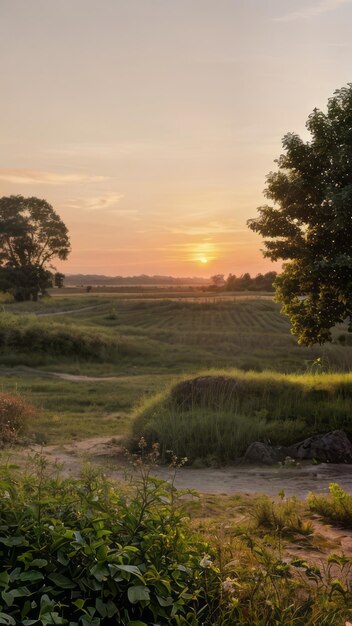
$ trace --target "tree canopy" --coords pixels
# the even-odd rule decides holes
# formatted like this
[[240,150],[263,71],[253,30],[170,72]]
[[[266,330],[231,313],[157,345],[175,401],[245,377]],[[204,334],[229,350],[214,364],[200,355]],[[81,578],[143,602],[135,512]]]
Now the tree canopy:
[[276,298],[282,305],[282,312],[289,317],[293,332],[298,338],[299,343],[310,345],[331,340],[331,329],[337,324],[347,319],[352,330],[352,83],[336,92],[329,100],[326,113],[314,108],[305,125],[312,136],[308,142],[295,133],[287,133],[283,139],[284,152],[276,161],[279,170],[269,173],[264,194],[271,204],[259,207],[259,217],[248,222],[250,228],[264,237],[264,255],[275,261],[283,259],[283,272],[275,280]]
[[19,195],[0,198],[0,289],[7,286],[7,290],[11,290],[18,299],[36,298],[39,291],[44,290],[49,283],[51,274],[49,270],[53,269],[52,261],[56,258],[63,260],[67,258],[70,251],[70,245],[67,228],[59,216],[47,201],[33,197],[25,197]]

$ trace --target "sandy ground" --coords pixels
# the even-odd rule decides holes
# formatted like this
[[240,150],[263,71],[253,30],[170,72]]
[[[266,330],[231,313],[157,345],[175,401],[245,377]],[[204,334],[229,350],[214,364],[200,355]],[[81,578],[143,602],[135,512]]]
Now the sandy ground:
[[[185,467],[178,469],[175,484],[178,489],[194,489],[202,493],[225,494],[245,493],[249,494],[262,493],[275,497],[279,491],[284,490],[287,496],[295,496],[302,499],[311,491],[322,493],[327,493],[330,482],[338,482],[345,490],[352,491],[352,466],[339,464],[324,464],[314,465],[307,463],[300,466],[287,467],[243,466],[232,465],[221,468],[212,468],[196,469]],[[37,445],[30,446],[25,452],[19,448],[13,456],[24,458],[30,453],[42,453],[49,461],[59,463],[66,474],[77,475],[85,462],[90,462],[102,466],[108,475],[114,478],[119,478],[124,476],[129,466],[126,455],[117,438],[105,437],[96,437],[73,442],[63,446],[51,445],[42,447]],[[166,467],[157,467],[152,471],[158,477],[168,480],[170,476],[170,470]]]
[[[310,491],[326,493],[330,482],[337,482],[347,490],[352,491],[352,466],[327,464],[313,465],[307,464],[299,467],[230,466],[222,468],[214,468],[194,469],[185,467],[177,470],[174,485],[180,489],[192,489],[204,494],[229,495],[241,493],[251,495],[263,493],[269,496],[277,496],[280,490],[284,490],[287,497],[295,496],[303,500]],[[135,471],[129,461],[117,438],[105,437],[95,437],[61,446],[52,445],[43,447],[36,445],[15,449],[11,454],[11,461],[24,466],[33,454],[42,454],[51,463],[58,463],[66,475],[77,476],[85,463],[89,462],[101,467],[111,479],[124,480]],[[304,558],[320,566],[330,553],[341,553],[352,558],[352,531],[335,528],[322,522],[317,516],[313,517],[314,536],[323,544],[318,548],[309,542],[305,544],[294,543],[286,545],[285,549],[288,556]],[[172,479],[175,470],[165,467],[154,467],[152,474],[167,481]]]

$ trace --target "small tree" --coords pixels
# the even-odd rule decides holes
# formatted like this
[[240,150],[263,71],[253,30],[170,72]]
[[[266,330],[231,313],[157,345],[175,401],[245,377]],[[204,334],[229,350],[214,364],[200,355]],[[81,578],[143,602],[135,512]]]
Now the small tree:
[[218,274],[211,276],[211,283],[210,288],[220,289],[220,288],[224,287],[225,283],[225,281],[224,274]]
[[54,275],[54,286],[58,288],[63,288],[64,284],[65,275],[63,273],[57,272]]
[[293,332],[298,338],[299,344],[310,345],[331,340],[331,327],[348,318],[351,326],[352,308],[352,83],[345,88],[338,90],[328,102],[326,114],[316,108],[309,117],[306,125],[312,140],[305,142],[297,134],[289,133],[283,139],[284,152],[277,161],[278,171],[268,174],[265,195],[273,204],[259,207],[259,217],[248,221],[249,228],[266,238],[264,255],[274,261],[284,259],[283,273],[275,280],[276,300],[282,304],[282,312],[289,317]]
[[51,279],[49,269],[53,269],[52,262],[54,258],[66,259],[70,251],[70,245],[67,228],[55,211],[46,201],[35,197],[12,196],[0,198],[0,284],[8,283],[11,291],[17,299],[37,299],[39,291],[43,291],[51,285]]

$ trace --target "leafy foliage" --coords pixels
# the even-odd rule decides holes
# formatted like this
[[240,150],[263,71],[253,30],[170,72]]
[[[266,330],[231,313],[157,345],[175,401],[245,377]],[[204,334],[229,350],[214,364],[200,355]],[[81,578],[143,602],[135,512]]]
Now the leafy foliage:
[[351,216],[352,194],[352,83],[337,91],[329,101],[326,114],[316,108],[309,117],[306,125],[312,139],[305,143],[297,134],[289,133],[283,139],[284,152],[277,161],[279,171],[268,174],[265,195],[274,205],[259,207],[259,217],[248,222],[250,228],[265,237],[265,255],[275,261],[282,258],[285,262],[284,271],[276,280],[276,298],[282,305],[282,310],[290,319],[293,333],[301,344],[310,345],[331,340],[331,327],[346,319],[352,320],[352,282],[351,278],[352,262],[351,250],[352,234]]
[[64,480],[55,475],[44,479],[45,467],[40,459],[36,475],[21,478],[5,472],[0,484],[0,563],[0,623],[12,625],[20,622],[23,626],[61,624],[73,626],[106,626],[114,624],[140,626],[153,623],[182,625],[199,623],[197,616],[206,608],[206,590],[204,584],[204,571],[200,564],[206,546],[198,543],[186,529],[182,508],[175,506],[176,500],[167,485],[152,479],[146,472],[130,493],[123,494],[95,472],[88,470],[80,480]]
[[[41,457],[37,459],[33,473],[22,476],[13,468],[2,467],[0,488],[0,625],[47,626],[57,624],[69,626],[168,626],[243,626],[284,624],[288,626],[343,626],[351,614],[351,563],[349,559],[332,556],[325,570],[297,558],[285,559],[280,544],[266,534],[261,541],[239,528],[232,546],[217,545],[216,536],[213,548],[193,534],[184,511],[184,502],[170,484],[151,478],[150,465],[144,464],[140,455],[134,462],[141,470],[130,487],[113,486],[98,471],[87,468],[79,480],[62,479],[55,468],[48,468]],[[157,459],[156,448],[147,462]]]
[[20,195],[0,198],[0,284],[2,289],[11,291],[18,300],[36,299],[40,290],[45,290],[50,284],[51,273],[47,270],[51,265],[52,259],[57,258],[62,260],[66,259],[70,251],[70,246],[67,228],[55,211],[45,200],[34,197],[25,198]]

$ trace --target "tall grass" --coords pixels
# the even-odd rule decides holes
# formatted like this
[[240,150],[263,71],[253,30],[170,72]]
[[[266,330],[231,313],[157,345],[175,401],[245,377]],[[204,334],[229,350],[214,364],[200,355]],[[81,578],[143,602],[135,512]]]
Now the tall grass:
[[252,441],[262,441],[274,444],[288,445],[315,433],[340,428],[352,435],[352,425],[350,419],[350,410],[352,395],[352,375],[286,376],[273,373],[245,373],[237,370],[230,373],[214,371],[170,385],[163,393],[142,403],[135,413],[133,424],[133,438],[135,442],[143,435],[149,443],[156,441],[160,442],[163,458],[169,448],[192,460],[201,459],[207,462],[228,462],[242,455]]
[[131,339],[121,338],[102,329],[98,330],[92,326],[80,324],[79,326],[65,322],[44,321],[33,316],[21,316],[4,313],[0,315],[0,348],[3,352],[0,359],[5,363],[14,358],[18,361],[18,355],[29,353],[36,355],[50,355],[54,357],[70,357],[102,361],[115,362],[125,356],[146,355],[150,349],[148,346],[144,347],[142,343]]

